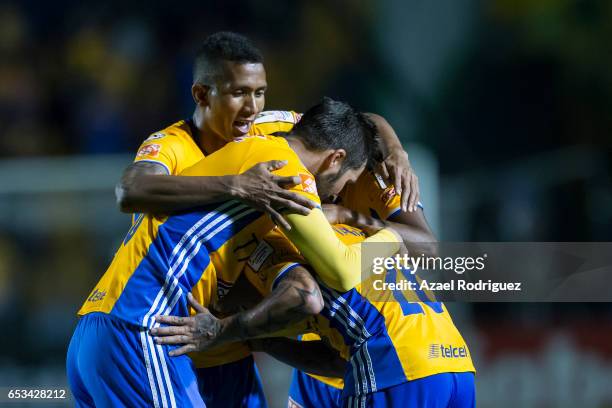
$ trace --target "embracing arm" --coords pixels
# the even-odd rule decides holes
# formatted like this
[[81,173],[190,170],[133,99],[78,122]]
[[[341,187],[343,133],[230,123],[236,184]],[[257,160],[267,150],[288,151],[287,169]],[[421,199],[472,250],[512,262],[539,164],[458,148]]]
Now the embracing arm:
[[168,175],[165,166],[150,162],[136,162],[126,168],[115,190],[118,205],[123,212],[131,213],[136,212],[169,214],[210,203],[231,199],[238,199],[255,208],[269,213],[275,223],[286,228],[290,226],[275,209],[282,207],[300,214],[306,214],[316,205],[309,200],[283,188],[299,183],[299,177],[281,177],[270,173],[284,166],[283,161],[270,161],[263,163],[259,163],[240,175],[216,176],[176,176]]
[[401,206],[403,211],[415,212],[418,208],[417,205],[420,195],[419,191],[418,178],[412,168],[408,158],[408,154],[404,149],[396,133],[386,119],[379,115],[372,113],[365,113],[368,117],[376,126],[383,144],[383,152],[384,156],[381,168],[383,176],[392,180],[397,192],[401,195]]
[[362,242],[351,245],[345,245],[336,235],[321,209],[317,208],[311,211],[309,215],[305,216],[296,214],[284,214],[291,227],[291,231],[285,231],[285,233],[312,267],[324,283],[337,290],[344,292],[354,288],[362,279],[362,272],[368,272],[371,265],[361,264],[362,245],[377,242],[387,244],[377,246],[377,256],[387,257],[396,253],[399,249],[400,238],[394,230],[383,225],[371,228],[370,232],[378,231]]
[[416,212],[400,212],[389,220],[383,221],[347,208],[339,205],[331,204],[324,204],[323,210],[328,220],[331,224],[347,224],[361,229],[367,232],[373,229],[378,229],[390,227],[400,235],[404,244],[409,251],[428,256],[437,256],[438,250],[437,239],[431,230],[427,222],[422,209],[418,208]]
[[330,347],[323,341],[299,341],[287,338],[276,338],[255,339],[249,342],[252,350],[255,351],[265,352],[282,362],[307,373],[329,377],[343,378],[346,368],[347,361],[342,358],[335,350]]
[[287,271],[271,294],[263,299],[257,306],[223,320],[221,330],[219,334],[220,339],[224,341],[245,340],[267,335],[277,332],[320,312],[323,307],[323,299],[317,283],[310,273],[302,265],[297,265]]
[[323,307],[323,299],[317,283],[304,267],[297,265],[286,272],[274,290],[257,305],[253,308],[233,315],[223,319],[219,319],[214,316],[205,308],[197,303],[190,293],[189,301],[198,313],[190,317],[164,316],[157,316],[156,321],[170,326],[151,329],[151,335],[158,336],[155,340],[159,344],[184,344],[181,348],[171,351],[170,355],[179,355],[194,351],[200,351],[229,342],[249,339],[275,333],[320,312]]
[[136,212],[153,213],[173,213],[207,203],[232,198],[232,192],[227,187],[231,181],[229,176],[211,177],[185,177],[168,175],[166,169],[160,164],[149,162],[135,162],[126,168],[115,190],[117,203],[122,212],[132,213]]

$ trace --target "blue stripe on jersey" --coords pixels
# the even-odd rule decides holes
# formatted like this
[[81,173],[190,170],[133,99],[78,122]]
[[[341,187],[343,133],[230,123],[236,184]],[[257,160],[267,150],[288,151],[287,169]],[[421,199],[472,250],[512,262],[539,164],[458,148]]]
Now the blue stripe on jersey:
[[338,330],[342,335],[346,344],[350,346],[350,366],[345,374],[345,384],[344,391],[345,395],[359,395],[372,392],[397,383],[406,380],[403,369],[396,351],[387,331],[384,316],[370,302],[354,289],[342,294],[319,283],[324,300],[324,308],[320,314],[330,321],[330,326]]
[[110,314],[112,314],[132,323],[152,328],[154,323],[153,316],[160,314],[188,315],[186,295],[197,282],[210,262],[209,253],[219,248],[225,242],[262,214],[236,201],[229,201],[224,203],[207,206],[199,211],[172,216],[159,227],[157,236],[150,246],[147,254],[133,273]]
[[274,290],[279,283],[282,278],[291,270],[298,266],[300,266],[300,264],[294,262],[286,265],[280,270],[278,274],[274,279],[272,285],[272,290]]
[[401,207],[398,207],[389,212],[391,213],[387,216],[387,220],[393,220],[391,219],[397,216],[402,212]]
[[263,213],[248,207],[235,215],[231,221],[230,220],[226,221],[209,234],[210,238],[207,241],[206,245],[210,253],[216,251],[231,238],[238,233],[244,228],[261,217]]

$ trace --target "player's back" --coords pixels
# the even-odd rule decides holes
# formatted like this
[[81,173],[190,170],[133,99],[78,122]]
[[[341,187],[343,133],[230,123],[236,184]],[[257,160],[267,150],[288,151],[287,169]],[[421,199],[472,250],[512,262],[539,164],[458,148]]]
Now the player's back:
[[[349,361],[345,378],[344,392],[348,395],[361,395],[408,381],[444,372],[464,372],[475,371],[466,343],[455,326],[444,304],[431,301],[430,295],[420,290],[393,291],[389,290],[379,291],[374,289],[373,280],[377,279],[389,283],[404,280],[418,282],[416,276],[390,268],[383,274],[370,277],[353,289],[344,293],[333,290],[318,280],[324,300],[324,308],[315,321],[320,334],[328,339]],[[336,232],[347,245],[364,239],[363,233],[351,227],[345,226],[341,228],[335,228]],[[306,334],[303,340],[308,340],[310,335]]]
[[[192,211],[169,216],[140,215],[137,221],[131,228],[109,267],[79,311],[80,316],[91,312],[102,312],[111,314],[133,324],[148,327],[152,326],[152,317],[158,314],[189,315],[186,296],[189,291],[193,292],[197,300],[206,305],[215,297],[229,289],[240,273],[245,260],[257,244],[257,238],[273,228],[272,222],[261,213],[239,202],[233,200],[212,204]],[[258,162],[273,160],[288,160],[288,165],[276,173],[291,175],[307,172],[285,139],[269,136],[251,136],[237,139],[182,173],[187,176],[218,176],[242,173]]]
[[[465,342],[454,325],[443,303],[424,301],[420,299],[390,299],[383,301],[370,301],[360,292],[360,288],[343,293],[339,293],[319,282],[324,300],[324,308],[317,320],[318,327],[322,336],[332,340],[332,344],[341,351],[345,349],[350,362],[345,381],[345,392],[349,395],[360,395],[408,381],[439,373],[475,371]],[[387,275],[395,280],[392,272]]]

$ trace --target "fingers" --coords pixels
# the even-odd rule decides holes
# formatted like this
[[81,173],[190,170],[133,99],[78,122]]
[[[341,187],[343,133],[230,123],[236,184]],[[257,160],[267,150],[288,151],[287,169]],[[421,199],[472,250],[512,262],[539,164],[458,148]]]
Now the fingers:
[[310,213],[311,209],[294,201],[289,198],[289,199],[278,197],[271,197],[271,200],[270,204],[273,208],[287,210],[292,213],[296,213],[302,215],[307,215]]
[[279,176],[273,176],[271,181],[279,185],[280,187],[285,188],[289,188],[300,184],[301,180],[299,176],[287,176],[283,177]]
[[197,351],[197,350],[196,346],[192,344],[188,344],[177,349],[171,350],[168,354],[173,357],[183,355],[192,352]]
[[154,336],[154,340],[156,344],[164,345],[175,344],[184,344],[189,343],[193,341],[193,339],[191,336],[183,335],[173,335],[175,336],[155,337]]
[[406,212],[408,209],[408,204],[410,196],[409,194],[411,191],[411,189],[406,189],[405,191],[404,189],[404,194],[401,194],[401,205],[402,211]]
[[270,160],[272,161],[263,162],[264,167],[269,171],[274,171],[279,169],[285,166],[288,162],[285,160]]
[[410,179],[411,187],[410,191],[411,189],[409,204],[408,204],[411,212],[416,211],[420,193],[419,188],[418,182],[418,178],[415,174],[411,174],[411,181]]
[[[303,211],[305,212],[301,215],[308,215],[311,209],[318,207],[317,203],[299,194],[290,191],[284,190],[280,190],[282,191],[278,191],[277,195],[304,208],[304,210],[299,211],[300,215]],[[270,198],[273,205],[274,203],[275,197],[274,196]],[[275,208],[279,208],[276,205]]]
[[188,317],[169,316],[161,315],[157,315],[159,316],[155,316],[155,320],[160,323],[162,323],[168,325],[173,325],[177,326],[184,325],[190,325],[192,322],[192,318]]
[[187,335],[191,333],[190,327],[184,326],[166,326],[164,327],[155,327],[150,330],[150,334],[156,336],[164,336],[183,335]]
[[208,311],[205,307],[198,303],[194,296],[193,297],[192,293],[188,293],[188,301],[189,303],[194,309],[197,313],[201,313],[208,312]]
[[291,228],[290,224],[281,216],[278,212],[268,205],[265,208],[275,225],[279,226],[285,230],[289,231]]
[[380,162],[380,168],[381,174],[383,178],[388,179],[390,175],[389,174],[387,167],[383,161],[381,164]]
[[403,211],[410,211],[410,208],[408,204],[411,192],[411,187],[409,179],[409,170],[403,170],[403,171],[400,177],[400,192],[397,193],[401,195],[401,205]]
[[393,175],[392,182],[395,187],[396,193],[400,195],[405,191],[405,189],[406,185],[404,185],[404,181],[402,177],[402,169],[396,166],[393,170],[392,173]]

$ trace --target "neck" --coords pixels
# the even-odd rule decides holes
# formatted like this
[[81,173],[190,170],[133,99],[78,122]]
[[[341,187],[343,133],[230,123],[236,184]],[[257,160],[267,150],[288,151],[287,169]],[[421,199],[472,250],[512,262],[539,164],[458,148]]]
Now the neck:
[[225,140],[210,129],[207,125],[202,111],[196,108],[192,118],[198,133],[192,136],[202,151],[207,155],[211,154],[220,149],[226,144]]
[[311,173],[316,176],[318,174],[322,164],[322,160],[320,156],[308,149],[305,145],[302,140],[295,136],[290,134],[285,137],[290,147],[298,156],[300,160],[309,171]]

